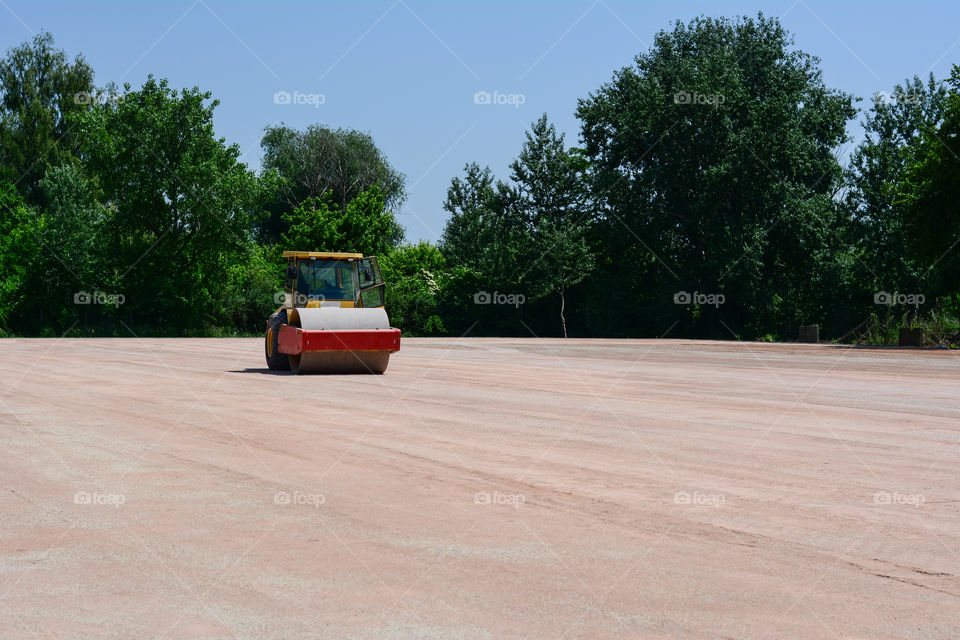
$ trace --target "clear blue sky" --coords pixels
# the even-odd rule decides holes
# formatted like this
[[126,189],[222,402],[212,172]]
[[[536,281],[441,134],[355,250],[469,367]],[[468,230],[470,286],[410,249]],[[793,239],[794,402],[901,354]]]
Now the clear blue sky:
[[[32,33],[47,30],[71,56],[81,52],[94,67],[98,86],[111,81],[139,86],[149,73],[168,78],[174,87],[201,87],[221,101],[214,117],[217,133],[240,147],[245,162],[259,170],[261,132],[266,125],[282,122],[297,128],[316,123],[369,131],[395,167],[406,174],[410,196],[400,216],[410,240],[438,238],[447,217],[441,206],[449,182],[469,160],[488,165],[502,178],[522,143],[524,129],[545,111],[574,145],[579,127],[574,115],[577,100],[610,79],[614,70],[630,64],[634,55],[648,48],[656,31],[699,15],[776,15],[795,36],[797,47],[821,58],[826,84],[866,98],[915,74],[946,77],[952,64],[960,61],[960,2],[859,2],[809,0],[758,2],[498,1],[474,2],[401,0],[338,2],[233,2],[226,0],[75,2],[0,0],[0,45],[4,49],[30,38]],[[522,104],[474,104],[477,91],[523,95]],[[324,96],[298,104],[276,104],[273,96],[280,91]],[[850,134],[861,138],[859,126],[852,125]]]

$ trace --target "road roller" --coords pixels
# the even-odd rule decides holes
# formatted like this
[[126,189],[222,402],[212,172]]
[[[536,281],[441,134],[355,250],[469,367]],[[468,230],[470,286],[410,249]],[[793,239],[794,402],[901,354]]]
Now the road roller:
[[385,286],[376,257],[355,253],[285,251],[282,255],[287,261],[284,290],[277,298],[282,304],[267,320],[265,339],[265,355],[269,370],[290,371],[297,374],[318,373],[366,373],[381,374],[386,370],[390,355],[400,349],[400,330],[391,327],[384,307]]

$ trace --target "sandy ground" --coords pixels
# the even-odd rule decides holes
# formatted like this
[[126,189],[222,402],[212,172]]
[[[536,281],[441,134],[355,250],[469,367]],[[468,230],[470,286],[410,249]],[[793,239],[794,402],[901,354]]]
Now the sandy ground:
[[960,630],[960,355],[952,352],[678,341],[407,339],[384,376],[293,376],[264,370],[261,341],[244,339],[4,340],[0,349],[0,638],[959,638]]

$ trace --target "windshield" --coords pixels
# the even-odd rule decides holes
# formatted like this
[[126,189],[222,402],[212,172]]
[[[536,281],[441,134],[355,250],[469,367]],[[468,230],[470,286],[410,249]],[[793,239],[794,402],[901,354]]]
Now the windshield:
[[343,260],[300,260],[298,269],[297,290],[298,298],[305,295],[308,300],[355,300],[354,262]]

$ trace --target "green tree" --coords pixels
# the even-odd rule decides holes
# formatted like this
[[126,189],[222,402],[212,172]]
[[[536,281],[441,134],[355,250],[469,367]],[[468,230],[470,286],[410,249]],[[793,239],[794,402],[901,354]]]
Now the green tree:
[[342,213],[329,191],[318,198],[307,198],[291,213],[283,214],[282,219],[288,226],[288,231],[281,236],[285,248],[300,250],[339,251],[351,251],[371,255],[383,255],[398,245],[403,238],[403,229],[396,221],[392,212],[387,209],[379,188],[375,185],[360,193],[349,202]]
[[39,248],[39,221],[35,214],[27,207],[13,185],[9,182],[0,180],[0,335],[10,332],[14,327],[12,322],[18,312],[28,312],[30,303],[34,301],[27,284],[31,271],[31,267]]
[[53,37],[47,32],[36,35],[31,43],[25,43],[9,50],[0,62],[0,177],[13,181],[30,204],[39,201],[38,184],[49,167],[59,165],[71,159],[76,151],[75,138],[69,122],[70,114],[88,109],[94,96],[93,71],[80,55],[71,62],[63,51],[55,48]]
[[42,204],[42,213],[38,238],[43,244],[34,261],[30,278],[31,286],[36,293],[35,307],[44,312],[45,323],[60,333],[79,318],[87,325],[91,311],[99,319],[112,309],[99,306],[74,307],[74,296],[82,293],[93,294],[97,292],[110,293],[112,284],[101,270],[104,258],[98,238],[104,229],[107,212],[99,202],[94,188],[78,167],[69,164],[50,168],[38,185]]
[[197,88],[177,92],[151,76],[138,91],[128,91],[122,101],[109,102],[83,114],[78,123],[83,135],[83,161],[99,182],[111,218],[100,238],[106,245],[110,277],[127,299],[126,309],[135,322],[165,327],[168,331],[202,325],[209,310],[224,304],[226,274],[231,267],[249,256],[253,223],[258,217],[261,203],[270,195],[239,159],[239,149],[214,135],[213,112],[218,102]]
[[445,258],[436,246],[424,240],[412,245],[404,245],[380,258],[380,264],[387,287],[386,308],[389,313],[392,325],[403,329],[405,333],[419,335],[439,335],[446,332],[446,327],[440,315],[444,297],[449,294],[449,273]]
[[275,242],[284,229],[282,217],[284,213],[290,213],[308,198],[318,199],[329,193],[330,203],[342,211],[361,193],[376,185],[387,208],[397,211],[405,199],[405,177],[392,166],[369,134],[355,130],[333,129],[319,125],[312,125],[301,131],[282,125],[266,128],[261,144],[264,152],[263,167],[277,172],[283,181],[283,187],[277,200],[271,204],[270,215],[261,225],[261,235],[265,241]]
[[487,280],[486,286],[497,287],[502,291],[519,289],[533,248],[529,214],[517,207],[516,194],[504,183],[496,181],[489,167],[482,168],[474,162],[465,166],[463,178],[453,177],[443,207],[450,215],[438,246],[452,267],[462,266],[484,276]]
[[494,239],[490,231],[493,226],[492,220],[497,214],[496,192],[493,173],[489,167],[481,168],[477,163],[470,163],[465,166],[463,178],[457,177],[452,178],[443,207],[451,215],[445,226],[440,244],[441,250],[451,264],[485,265],[484,255],[489,249]]
[[528,334],[516,320],[524,312],[500,305],[477,305],[478,294],[495,292],[526,295],[525,280],[535,249],[529,212],[519,207],[515,191],[508,185],[495,179],[489,168],[470,163],[465,166],[464,177],[453,177],[443,208],[451,214],[442,234],[439,246],[449,265],[449,293],[441,302],[442,316],[447,323],[447,328],[459,333],[474,329],[489,334]]
[[513,204],[523,212],[522,217],[532,225],[530,233],[535,255],[528,257],[529,263],[524,265],[531,301],[554,294],[559,296],[559,314],[563,336],[567,338],[566,293],[569,288],[581,282],[594,268],[594,256],[587,240],[588,226],[591,221],[587,191],[583,178],[588,164],[583,156],[564,147],[564,135],[559,135],[544,113],[526,134],[526,141],[520,153],[511,165],[511,188]]
[[899,188],[921,147],[924,132],[933,131],[942,118],[947,95],[946,88],[935,80],[931,73],[925,85],[918,76],[895,87],[892,93],[882,92],[875,95],[864,125],[865,139],[852,154],[847,176],[848,192],[845,201],[854,220],[853,229],[858,258],[855,264],[855,281],[868,291],[887,290],[918,291],[926,274],[910,249],[903,227],[904,207],[896,201]]
[[[719,320],[757,334],[800,322],[818,321],[826,306],[832,283],[841,274],[842,266],[826,269],[824,284],[811,277],[825,260],[841,266],[835,229],[844,222],[834,200],[843,172],[832,151],[846,139],[845,124],[855,114],[851,96],[824,86],[817,59],[793,48],[792,38],[777,21],[761,15],[754,19],[698,18],[657,35],[651,50],[636,57],[634,65],[617,71],[611,81],[579,103],[578,112],[599,215],[596,240],[607,253],[595,277],[598,283],[590,305],[601,312],[592,319],[595,333],[656,335],[668,329],[671,317],[690,321],[691,331],[714,333]],[[721,310],[693,305],[694,316],[672,301],[675,291],[724,293],[727,303]]]
[[281,218],[288,226],[287,231],[281,235],[283,247],[295,250],[329,251],[336,247],[342,247],[346,238],[339,230],[340,213],[336,205],[332,203],[332,195],[328,192],[317,198],[308,197],[290,213],[284,213]]
[[211,309],[200,329],[200,335],[233,335],[237,333],[250,333],[261,334],[264,329],[264,320],[279,306],[276,295],[283,291],[283,264],[272,248],[251,244],[243,257],[226,265],[223,301],[215,308]]
[[960,95],[960,66],[953,65],[941,123],[922,129],[922,141],[911,162],[894,204],[903,208],[902,223],[907,242],[929,275],[928,280],[932,295],[957,295],[960,290],[956,283],[960,280],[960,217],[957,210],[957,203],[960,199]]

